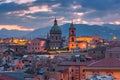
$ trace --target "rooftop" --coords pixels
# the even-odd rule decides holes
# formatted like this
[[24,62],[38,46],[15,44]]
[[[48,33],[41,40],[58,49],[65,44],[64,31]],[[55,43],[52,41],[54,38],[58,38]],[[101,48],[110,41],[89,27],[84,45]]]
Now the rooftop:
[[105,58],[95,62],[89,64],[88,67],[104,67],[111,68],[115,67],[117,67],[115,68],[120,67],[120,60],[116,58],[112,58],[108,57],[110,58]]

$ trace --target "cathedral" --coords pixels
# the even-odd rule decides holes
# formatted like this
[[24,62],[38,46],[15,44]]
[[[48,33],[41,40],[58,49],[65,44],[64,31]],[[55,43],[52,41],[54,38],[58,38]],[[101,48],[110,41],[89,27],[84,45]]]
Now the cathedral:
[[62,46],[62,33],[60,27],[58,26],[56,18],[55,17],[54,24],[51,29],[50,32],[47,37],[48,41],[48,50],[52,50],[52,51],[56,50],[60,50]]

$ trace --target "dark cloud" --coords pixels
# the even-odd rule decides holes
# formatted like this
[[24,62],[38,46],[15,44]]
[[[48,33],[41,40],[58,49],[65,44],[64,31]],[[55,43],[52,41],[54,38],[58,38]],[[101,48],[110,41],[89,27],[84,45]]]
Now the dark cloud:
[[[43,27],[50,26],[54,23],[52,21],[55,16],[58,18],[64,18],[64,20],[71,20],[75,18],[76,19],[80,19],[88,22],[88,25],[90,21],[96,22],[96,18],[100,20],[97,21],[106,22],[120,20],[119,15],[120,17],[120,0],[37,0],[30,4],[17,4],[13,2],[10,3],[6,3],[0,4],[0,24],[16,24],[24,26],[29,28],[31,27],[38,28]],[[8,12],[23,11],[23,10],[28,11],[30,7],[38,6],[42,6],[40,5],[46,5],[52,10],[50,11],[46,11],[42,12],[38,11],[31,13],[30,12],[21,16],[18,14],[7,14]],[[75,11],[77,13],[83,13],[82,17],[81,15],[80,17],[79,14],[74,15]],[[55,5],[59,4],[57,5],[59,6],[55,6]],[[78,8],[76,7],[79,6]],[[54,8],[53,6],[54,5]]]
[[4,3],[6,4],[1,4],[0,7],[0,13],[4,13],[12,11],[15,11],[28,9],[28,6],[24,5],[18,5],[14,3]]
[[120,5],[120,0],[103,0],[105,1],[101,0],[82,0],[81,5],[85,8],[89,8],[97,10],[105,10],[118,9]]
[[[119,16],[120,16],[120,6],[119,8],[120,4],[120,0],[81,0],[81,5],[83,9],[87,9],[88,11],[88,13],[87,13],[82,17],[86,20],[92,20],[90,21],[94,20],[93,21],[97,18],[98,18],[102,21],[104,22],[108,22],[108,24],[110,20],[111,21],[120,20],[120,19],[116,18]],[[117,14],[119,15],[116,15]]]

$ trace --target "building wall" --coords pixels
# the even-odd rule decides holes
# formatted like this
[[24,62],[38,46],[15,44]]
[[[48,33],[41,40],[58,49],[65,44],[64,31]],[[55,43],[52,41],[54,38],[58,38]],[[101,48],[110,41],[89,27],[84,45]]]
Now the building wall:
[[46,51],[45,48],[46,44],[46,40],[42,39],[36,39],[38,38],[34,39],[33,39],[29,45],[27,47],[27,51],[30,52],[45,52]]
[[79,42],[78,44],[78,48],[82,49],[86,49],[87,47],[87,42]]
[[89,43],[92,41],[92,37],[81,36],[83,37],[78,37],[77,36],[76,41],[85,41]]

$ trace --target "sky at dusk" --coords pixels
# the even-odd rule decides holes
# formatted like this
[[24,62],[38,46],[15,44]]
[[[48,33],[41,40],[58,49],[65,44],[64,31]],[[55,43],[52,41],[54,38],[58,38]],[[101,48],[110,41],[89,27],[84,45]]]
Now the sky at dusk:
[[73,20],[74,23],[77,24],[92,24],[90,25],[97,24],[99,25],[104,24],[120,24],[120,0],[0,0],[0,29],[5,28],[11,30],[11,29],[24,30],[29,30],[29,31],[40,28],[51,26],[53,25],[54,18],[56,17],[58,21],[58,24],[61,25],[66,23],[70,23]]

